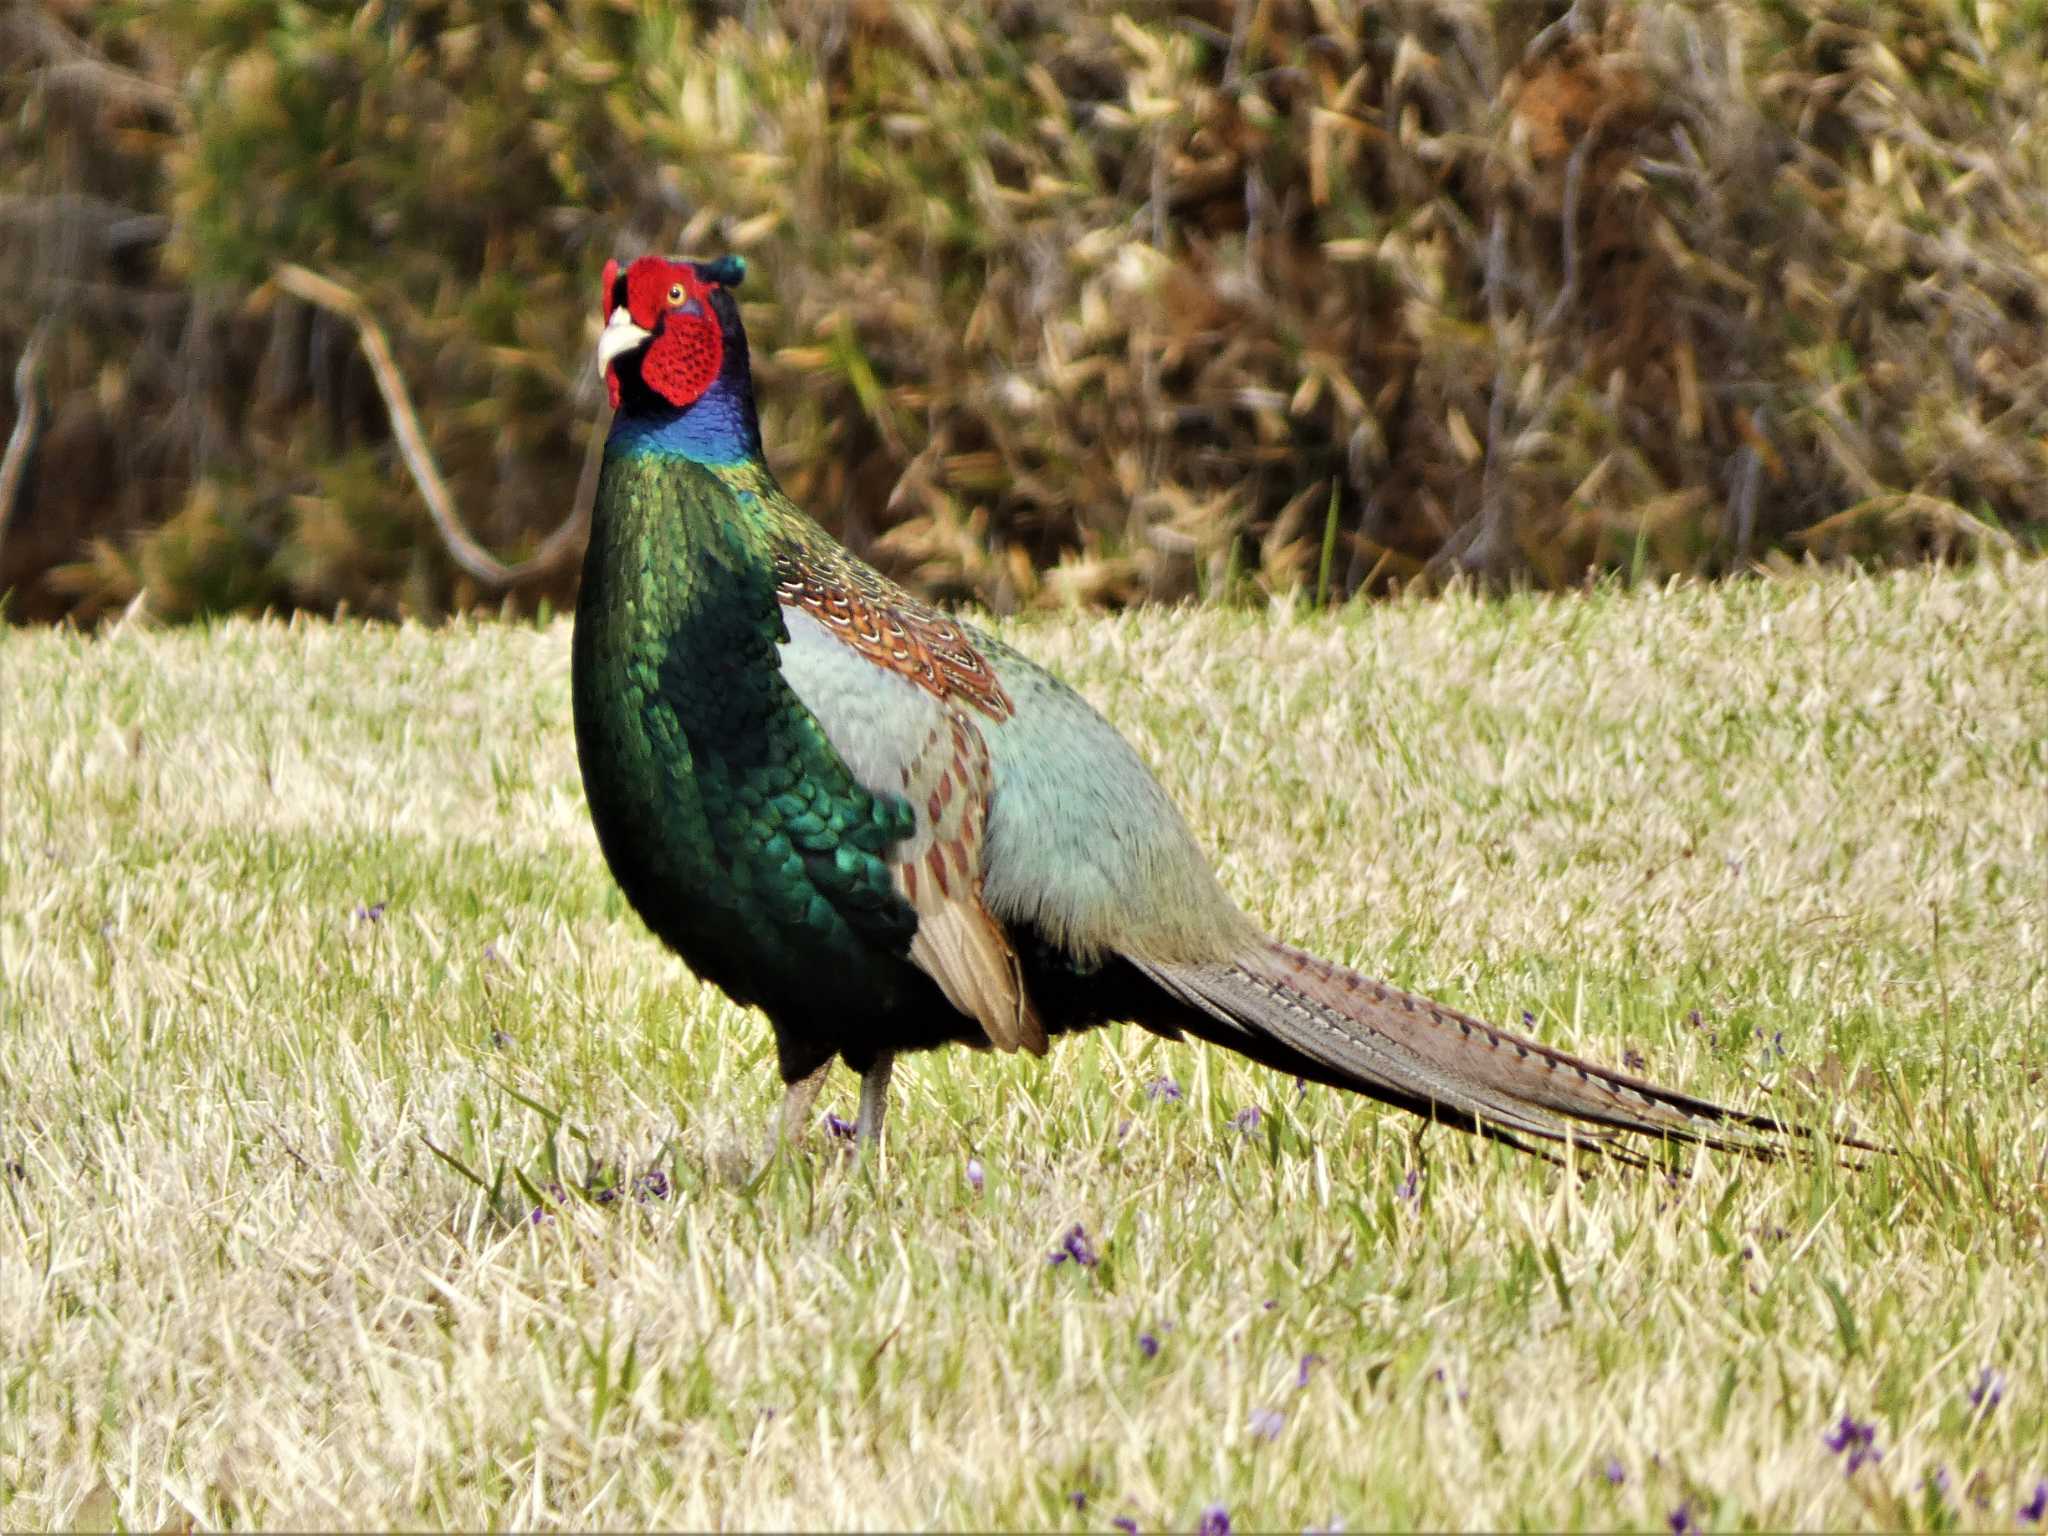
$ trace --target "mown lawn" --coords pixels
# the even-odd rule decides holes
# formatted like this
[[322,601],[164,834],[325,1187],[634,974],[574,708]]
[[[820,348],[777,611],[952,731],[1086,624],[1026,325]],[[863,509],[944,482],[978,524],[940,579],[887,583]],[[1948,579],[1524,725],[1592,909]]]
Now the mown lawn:
[[[764,1166],[760,1139],[778,1096],[767,1026],[699,985],[651,940],[609,883],[584,816],[568,720],[568,627],[292,625],[5,635],[0,865],[0,1525],[1004,1527],[1190,1529],[1219,1507],[1235,1527],[2014,1527],[2038,1511],[2048,1441],[2048,565],[2014,563],[1946,573],[1813,576],[1491,603],[1465,598],[1307,613],[1161,612],[1003,625],[1013,642],[1064,671],[1139,742],[1252,912],[1284,935],[1392,979],[1675,1084],[1890,1141],[1899,1153],[1864,1170],[1686,1156],[1687,1176],[1571,1175],[1200,1049],[1107,1030],[1037,1061],[953,1053],[906,1062],[883,1157],[862,1166],[829,1139]],[[1079,1223],[1100,1263],[1048,1262]],[[826,1106],[850,1117],[854,1083],[842,1073]]]

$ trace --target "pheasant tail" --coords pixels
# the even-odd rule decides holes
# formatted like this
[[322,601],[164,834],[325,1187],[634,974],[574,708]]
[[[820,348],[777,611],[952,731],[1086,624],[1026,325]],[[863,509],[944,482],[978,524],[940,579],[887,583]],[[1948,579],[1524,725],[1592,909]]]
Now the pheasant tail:
[[[1227,964],[1156,964],[1138,961],[1139,968],[1190,1009],[1189,1031],[1284,1071],[1362,1093],[1432,1119],[1534,1152],[1525,1140],[1591,1145],[1626,1161],[1640,1161],[1616,1140],[1617,1131],[1692,1141],[1769,1158],[1773,1145],[1757,1136],[1798,1134],[1798,1127],[1660,1087],[1504,1030],[1268,938]],[[1879,1150],[1846,1138],[1843,1146]]]

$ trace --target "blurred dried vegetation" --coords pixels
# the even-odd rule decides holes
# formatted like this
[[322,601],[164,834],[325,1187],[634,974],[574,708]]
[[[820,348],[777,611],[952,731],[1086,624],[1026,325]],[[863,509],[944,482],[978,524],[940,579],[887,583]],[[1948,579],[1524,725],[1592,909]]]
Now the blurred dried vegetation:
[[[0,469],[0,584],[13,618],[94,617],[142,599],[162,617],[269,606],[395,614],[562,601],[574,588],[574,506],[603,406],[589,358],[601,261],[645,249],[742,253],[770,453],[790,492],[871,559],[933,594],[1012,608],[1303,588],[1321,599],[1459,577],[1559,586],[1601,571],[1713,574],[1788,555],[1897,560],[2048,540],[2048,6],[2041,0],[1780,4],[1296,0],[623,3],[371,3],[352,10],[255,0],[16,0],[0,20],[0,350],[14,449]],[[419,420],[411,454],[372,353],[380,343]],[[462,559],[451,517],[482,547]]]

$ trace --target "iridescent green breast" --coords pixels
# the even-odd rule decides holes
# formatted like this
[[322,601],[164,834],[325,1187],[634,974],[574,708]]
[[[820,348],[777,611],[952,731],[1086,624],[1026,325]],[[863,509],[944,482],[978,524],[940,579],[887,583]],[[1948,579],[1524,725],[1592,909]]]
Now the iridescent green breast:
[[605,463],[577,615],[572,676],[579,758],[600,845],[635,910],[697,971],[740,998],[770,1006],[799,979],[814,986],[822,963],[879,1009],[901,990],[914,918],[891,884],[885,855],[911,829],[912,811],[902,799],[874,794],[856,782],[780,674],[776,646],[784,638],[766,529],[751,525],[731,472],[651,455],[619,455]]

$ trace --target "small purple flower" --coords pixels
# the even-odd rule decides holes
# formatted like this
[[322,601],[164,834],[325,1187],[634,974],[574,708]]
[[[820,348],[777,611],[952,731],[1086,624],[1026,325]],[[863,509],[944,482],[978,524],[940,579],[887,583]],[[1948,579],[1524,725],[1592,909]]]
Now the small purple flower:
[[1067,1495],[1067,1501],[1077,1510],[1084,1510],[1087,1504],[1087,1496],[1084,1491],[1074,1490]]
[[1924,1484],[1938,1499],[1946,1499],[1950,1485],[1950,1478],[1946,1466],[1939,1466],[1925,1476]]
[[1602,1470],[1602,1475],[1609,1486],[1621,1486],[1626,1480],[1626,1470],[1618,1458],[1608,1457]]
[[[566,1190],[559,1180],[550,1180],[541,1193],[554,1207],[566,1204],[568,1196]],[[549,1203],[535,1206],[529,1218],[532,1225],[553,1224],[555,1218]]]
[[1642,1072],[1648,1065],[1646,1058],[1639,1052],[1632,1047],[1624,1049],[1623,1058],[1623,1064],[1625,1069],[1631,1072]]
[[1267,1298],[1262,1305],[1262,1310],[1267,1311],[1273,1311],[1277,1306],[1277,1300],[1273,1298]]
[[1197,1528],[1197,1536],[1231,1536],[1231,1519],[1224,1506],[1218,1504],[1204,1507]]
[[1296,1380],[1296,1389],[1304,1389],[1308,1384],[1312,1369],[1316,1365],[1323,1363],[1324,1357],[1316,1353],[1310,1353],[1302,1356],[1299,1362]]
[[1150,1331],[1144,1331],[1139,1334],[1137,1343],[1141,1355],[1148,1360],[1156,1358],[1161,1348],[1160,1339]]
[[2030,1500],[2018,1509],[2017,1514],[2020,1520],[2029,1524],[2038,1524],[2048,1517],[2048,1479],[2041,1479],[2037,1483]]
[[1295,1095],[1297,1102],[1305,1096],[1308,1085],[1305,1078],[1298,1076],[1294,1077]]
[[635,1189],[636,1198],[643,1202],[649,1199],[665,1200],[669,1198],[671,1191],[665,1171],[657,1168],[644,1173],[636,1182]]
[[1163,1075],[1156,1077],[1147,1084],[1145,1091],[1146,1097],[1151,1100],[1164,1100],[1170,1102],[1180,1102],[1183,1098],[1183,1093],[1179,1083],[1169,1076]]
[[977,1195],[983,1192],[985,1181],[985,1174],[982,1164],[978,1158],[970,1157],[967,1161],[965,1169],[966,1182]]
[[367,906],[359,904],[354,911],[354,916],[357,921],[376,923],[380,921],[387,908],[387,901],[380,900]]
[[1684,1501],[1667,1516],[1666,1524],[1673,1536],[1698,1536],[1700,1527],[1694,1514],[1691,1499]]
[[1846,1454],[1845,1475],[1851,1475],[1867,1462],[1881,1460],[1883,1452],[1875,1446],[1875,1422],[1859,1421],[1845,1413],[1837,1425],[1823,1436],[1824,1444],[1834,1454]]
[[2002,1400],[2005,1381],[2003,1374],[1994,1368],[1986,1366],[1980,1373],[1978,1380],[1967,1392],[1971,1406],[1986,1414],[1997,1408]]
[[1257,1129],[1261,1122],[1262,1114],[1259,1106],[1246,1106],[1233,1116],[1230,1123],[1232,1127],[1248,1135]]
[[828,1111],[824,1118],[825,1127],[829,1135],[836,1139],[847,1141],[855,1141],[857,1129],[855,1123],[847,1121]]
[[1127,1516],[1119,1516],[1112,1518],[1110,1523],[1114,1528],[1128,1536],[1138,1536],[1138,1526],[1136,1520]]
[[1396,1191],[1396,1198],[1405,1203],[1415,1202],[1419,1192],[1420,1169],[1410,1168]]
[[1078,1266],[1089,1267],[1098,1264],[1098,1256],[1090,1243],[1084,1227],[1077,1223],[1063,1236],[1060,1249],[1049,1255],[1048,1262],[1055,1266],[1071,1261]]
[[1267,1441],[1276,1440],[1285,1428],[1285,1411],[1268,1407],[1253,1410],[1248,1419],[1249,1432],[1255,1438]]

